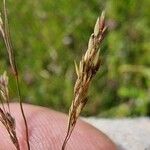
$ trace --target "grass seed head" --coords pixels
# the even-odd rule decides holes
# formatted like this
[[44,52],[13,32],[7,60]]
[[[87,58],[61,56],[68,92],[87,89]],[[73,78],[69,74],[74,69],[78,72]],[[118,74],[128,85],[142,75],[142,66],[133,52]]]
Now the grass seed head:
[[[19,150],[20,149],[18,140],[16,134],[16,129],[15,120],[11,115],[9,105],[9,97],[8,82],[8,77],[6,71],[0,76],[0,89],[1,101],[2,109],[0,106],[0,120],[2,124],[3,124],[7,131],[11,139],[11,140],[15,146],[17,150]],[[6,105],[7,107],[7,108],[5,107]],[[7,104],[4,104],[5,103]]]
[[101,17],[98,18],[95,25],[94,30],[89,39],[88,46],[87,50],[83,56],[78,66],[76,62],[75,61],[75,66],[77,77],[77,79],[74,88],[74,96],[70,109],[69,114],[68,125],[67,134],[64,141],[62,148],[62,150],[64,150],[68,140],[69,140],[70,137],[75,126],[77,119],[78,118],[88,99],[87,98],[88,91],[92,78],[94,77],[98,70],[100,66],[100,59],[99,57],[100,53],[100,49],[101,43],[104,38],[106,29],[107,28],[105,25],[105,14],[103,11]]

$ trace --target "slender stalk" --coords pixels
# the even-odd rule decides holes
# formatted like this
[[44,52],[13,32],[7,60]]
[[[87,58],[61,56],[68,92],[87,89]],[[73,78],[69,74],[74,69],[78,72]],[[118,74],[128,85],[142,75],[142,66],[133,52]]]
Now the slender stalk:
[[30,150],[29,137],[28,130],[28,126],[24,111],[23,109],[22,100],[20,88],[19,80],[19,76],[17,76],[19,75],[15,76],[16,80],[17,92],[18,90],[19,103],[21,111],[22,116],[24,121],[26,132],[26,140],[28,148],[28,150]]

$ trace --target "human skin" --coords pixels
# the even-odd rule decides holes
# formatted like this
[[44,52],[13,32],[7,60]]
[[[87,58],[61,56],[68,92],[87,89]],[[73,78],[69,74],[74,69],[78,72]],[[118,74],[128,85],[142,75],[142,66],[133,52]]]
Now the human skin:
[[[61,150],[61,147],[66,133],[67,125],[67,115],[66,115],[62,113],[51,110],[47,108],[36,106],[25,104],[23,104],[23,106],[25,113],[28,125],[29,133],[29,138],[31,150]],[[76,126],[68,143],[66,147],[66,150],[116,150],[115,144],[104,134],[103,133],[92,126],[84,122],[85,121],[78,120]],[[25,138],[25,129],[24,124],[19,106],[18,104],[10,104],[11,112],[12,116],[15,118],[16,122],[16,129],[17,135],[21,149],[22,150],[27,150]],[[9,136],[6,130],[2,124],[0,122],[0,150],[15,150],[15,148],[11,141]]]

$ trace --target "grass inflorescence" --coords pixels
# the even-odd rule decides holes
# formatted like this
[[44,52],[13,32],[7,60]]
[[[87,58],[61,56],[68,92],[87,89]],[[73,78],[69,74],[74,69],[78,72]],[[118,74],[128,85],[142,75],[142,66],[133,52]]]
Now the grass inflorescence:
[[4,41],[8,55],[11,68],[15,78],[16,82],[16,86],[18,94],[20,107],[22,116],[24,121],[26,132],[26,140],[28,148],[28,150],[30,150],[29,140],[28,131],[28,127],[24,111],[23,109],[22,100],[19,81],[19,76],[17,67],[15,57],[13,48],[12,44],[11,39],[9,28],[8,18],[7,15],[6,2],[7,1],[3,0],[3,12],[1,17],[0,15],[0,32]]
[[16,133],[16,129],[15,120],[11,114],[9,106],[9,101],[10,101],[9,97],[8,82],[8,77],[5,71],[0,77],[0,97],[1,95],[0,99],[2,106],[1,108],[0,106],[0,122],[3,124],[7,131],[10,136],[11,140],[16,148],[18,150],[20,150],[20,148],[18,140]]
[[92,78],[94,77],[98,70],[100,66],[100,59],[99,55],[100,53],[100,49],[101,43],[104,38],[106,31],[107,27],[105,25],[105,14],[103,11],[101,15],[97,20],[94,29],[94,33],[92,33],[89,40],[88,47],[86,52],[83,56],[78,66],[76,62],[75,63],[76,75],[77,73],[77,79],[74,88],[74,96],[70,109],[69,114],[68,125],[67,134],[63,143],[62,150],[64,150],[69,139],[76,124],[76,122],[78,118],[88,99],[87,96],[88,91]]

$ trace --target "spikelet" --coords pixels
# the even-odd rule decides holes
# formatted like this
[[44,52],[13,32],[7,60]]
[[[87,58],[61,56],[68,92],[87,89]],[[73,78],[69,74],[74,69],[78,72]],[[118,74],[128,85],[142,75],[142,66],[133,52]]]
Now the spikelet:
[[[8,77],[6,73],[5,71],[0,77],[0,90],[1,100],[0,98],[2,105],[2,109],[0,106],[0,120],[2,124],[3,124],[7,131],[11,139],[11,140],[16,148],[18,150],[20,150],[19,143],[16,135],[16,131],[15,120],[11,115],[9,107],[9,98],[8,83]],[[4,104],[6,101],[6,103],[7,109]]]
[[87,100],[87,95],[90,83],[90,82],[97,72],[100,66],[100,60],[99,56],[100,50],[100,45],[104,37],[106,30],[104,12],[102,12],[102,16],[97,19],[94,29],[94,32],[90,37],[87,50],[85,54],[82,58],[78,66],[75,61],[75,66],[77,77],[77,79],[74,88],[74,97],[70,108],[69,113],[68,125],[67,134],[65,138],[62,146],[62,150],[64,150],[69,139],[76,124],[76,122],[78,118],[88,99]]

